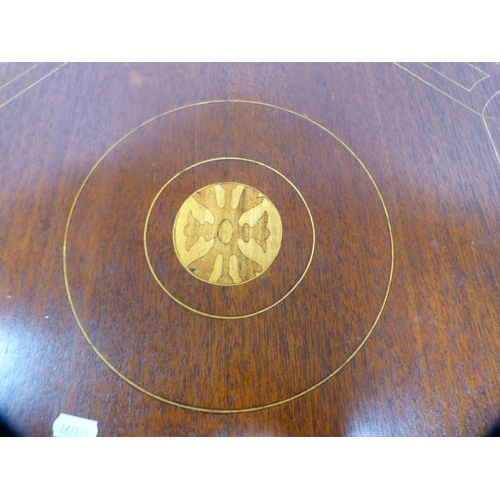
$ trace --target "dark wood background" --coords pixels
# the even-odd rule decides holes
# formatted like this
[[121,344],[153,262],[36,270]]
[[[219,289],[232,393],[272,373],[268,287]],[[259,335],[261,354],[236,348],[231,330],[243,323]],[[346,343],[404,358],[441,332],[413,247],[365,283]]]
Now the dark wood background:
[[[487,434],[500,417],[500,282],[500,65],[495,63],[273,64],[151,64],[2,63],[0,71],[0,412],[22,435],[49,436],[60,412],[98,420],[100,436],[477,436]],[[246,319],[224,320],[197,315],[176,303],[163,292],[147,267],[142,240],[146,214],[157,192],[175,174],[199,161],[230,156],[262,162],[285,175],[298,189],[311,210],[316,230],[314,259],[302,282],[283,302],[264,313]],[[225,315],[253,312],[279,300],[305,270],[312,246],[312,227],[302,200],[282,177],[256,163],[222,159],[182,174],[155,206],[147,233],[153,267],[171,293],[194,308]],[[266,194],[283,217],[283,246],[274,264],[260,278],[230,289],[210,285],[188,275],[170,248],[173,219],[183,201],[201,186],[225,181],[247,183]],[[66,224],[75,198],[91,169],[114,144],[146,121],[177,108],[206,101],[229,101],[189,107],[154,119],[124,139],[104,157],[86,183],[75,204],[67,236],[67,278],[75,312],[94,347],[125,377],[161,398],[196,407],[238,411],[282,401],[306,390],[335,372],[363,343],[384,303],[392,265],[390,232],[380,196],[355,154],[368,169],[385,200],[394,239],[394,273],[388,299],[378,323],[362,348],[344,368],[317,388],[292,401],[256,411],[220,414],[176,407],[133,388],[102,362],[81,333],[68,299],[63,272],[63,247]]]

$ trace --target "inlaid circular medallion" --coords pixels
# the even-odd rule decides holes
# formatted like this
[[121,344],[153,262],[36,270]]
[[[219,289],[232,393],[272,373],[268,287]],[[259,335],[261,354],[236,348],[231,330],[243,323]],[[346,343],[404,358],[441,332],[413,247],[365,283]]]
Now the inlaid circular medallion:
[[224,182],[204,187],[188,197],[182,205],[175,219],[173,234],[174,246],[177,257],[186,270],[201,280],[213,284],[226,286],[239,285],[258,277],[272,264],[280,249],[282,238],[282,222],[278,211],[274,205],[264,194],[249,186],[237,183]]

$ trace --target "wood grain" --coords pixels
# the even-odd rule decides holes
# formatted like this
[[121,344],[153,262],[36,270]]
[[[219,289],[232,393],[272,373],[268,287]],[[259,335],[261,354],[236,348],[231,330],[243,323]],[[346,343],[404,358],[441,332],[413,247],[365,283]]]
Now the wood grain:
[[[82,64],[42,63],[0,90],[0,336],[0,411],[21,435],[50,436],[52,423],[61,412],[99,420],[99,435],[132,436],[357,436],[362,435],[469,436],[486,435],[500,417],[499,262],[500,168],[497,94],[500,89],[500,66],[486,63],[461,64]],[[273,202],[282,222],[282,240],[276,258],[257,277],[234,286],[222,286],[193,275],[176,255],[174,231],[176,216],[188,197],[213,184],[250,186]],[[36,64],[10,65],[0,67],[0,87]],[[230,237],[227,226],[216,230],[221,244]]]

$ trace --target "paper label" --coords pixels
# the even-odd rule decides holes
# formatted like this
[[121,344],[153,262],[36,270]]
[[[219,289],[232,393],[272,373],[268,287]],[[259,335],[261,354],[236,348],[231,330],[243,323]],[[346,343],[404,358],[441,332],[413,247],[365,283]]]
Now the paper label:
[[59,417],[53,422],[53,437],[96,437],[98,432],[97,421],[61,413]]

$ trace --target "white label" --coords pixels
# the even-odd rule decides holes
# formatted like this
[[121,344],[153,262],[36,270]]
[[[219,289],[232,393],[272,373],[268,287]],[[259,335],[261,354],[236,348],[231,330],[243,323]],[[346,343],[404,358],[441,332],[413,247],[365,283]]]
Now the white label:
[[53,437],[96,437],[98,432],[97,421],[83,418],[61,413],[59,417],[53,422]]

